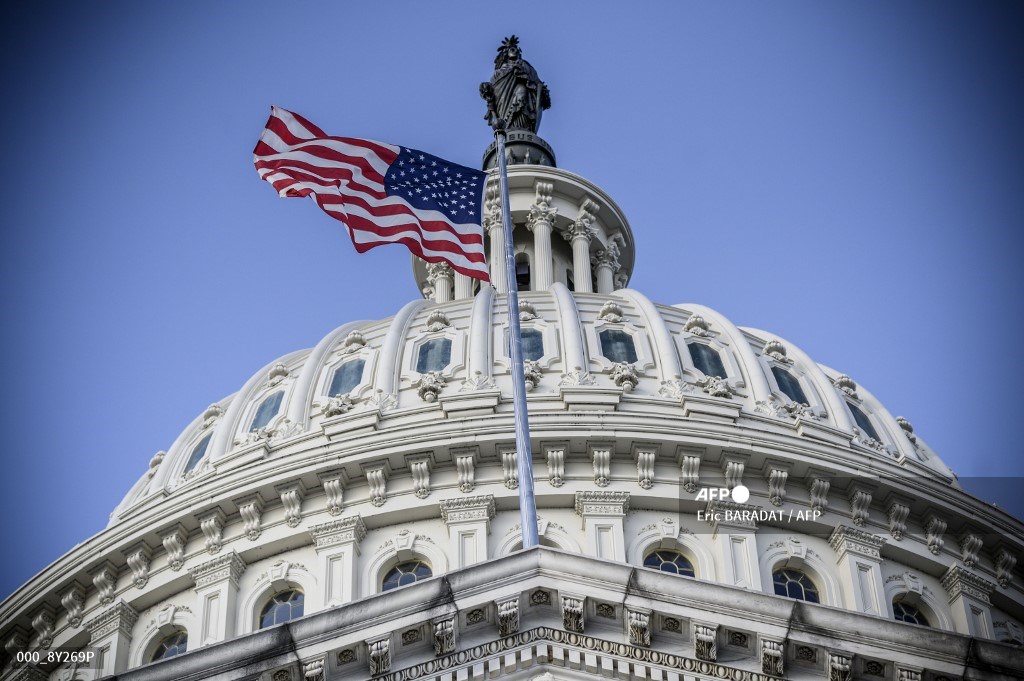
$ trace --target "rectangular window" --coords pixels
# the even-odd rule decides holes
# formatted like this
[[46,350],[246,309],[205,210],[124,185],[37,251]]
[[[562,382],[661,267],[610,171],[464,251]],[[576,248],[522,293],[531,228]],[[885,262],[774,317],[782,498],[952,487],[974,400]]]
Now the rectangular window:
[[601,345],[602,353],[605,357],[614,362],[619,362],[634,363],[638,361],[634,342],[631,336],[625,331],[609,329],[601,331],[599,335]]

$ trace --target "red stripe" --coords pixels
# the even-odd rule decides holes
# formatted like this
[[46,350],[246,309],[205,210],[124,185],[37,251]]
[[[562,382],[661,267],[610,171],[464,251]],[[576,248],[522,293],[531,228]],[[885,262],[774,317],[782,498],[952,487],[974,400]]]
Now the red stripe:
[[422,226],[425,230],[435,232],[446,232],[452,234],[464,243],[483,244],[482,234],[467,234],[456,231],[450,222],[442,220],[426,220],[420,217],[409,207],[403,203],[380,206],[374,206],[357,196],[351,196],[346,193],[343,202],[361,206],[368,212],[375,216],[386,217],[398,215],[408,216]]
[[[344,220],[352,229],[367,233],[371,233],[378,236],[394,236],[417,228],[418,224],[413,222],[400,226],[383,227],[360,216],[348,214]],[[458,244],[445,240],[434,240],[427,238],[422,238],[419,242],[429,246],[431,250],[455,253],[461,255],[467,259],[476,262],[485,263],[486,261],[483,253],[477,252],[468,252],[460,248]]]
[[[327,168],[289,159],[280,159],[271,161],[256,161],[255,165],[258,170],[271,170],[295,177],[308,177],[310,173],[317,175],[326,175],[340,181],[345,180],[344,184],[351,189],[374,197],[382,200],[387,197],[382,184],[369,186],[353,180],[353,173],[349,170],[342,168]],[[311,177],[311,181],[324,184],[323,180]],[[341,182],[328,183],[336,187],[341,187]]]
[[298,114],[287,110],[281,109],[282,111],[286,111],[292,116],[315,137],[327,137],[326,133],[317,126]]
[[401,244],[406,246],[412,253],[429,262],[446,262],[456,271],[472,278],[476,278],[486,282],[490,282],[487,272],[487,268],[483,267],[479,269],[470,269],[457,265],[446,259],[440,256],[428,256],[424,254],[418,242],[412,238],[404,238],[393,241],[384,241],[373,243],[358,243],[353,240],[353,244],[358,253],[364,253],[373,248],[380,246],[394,244]]

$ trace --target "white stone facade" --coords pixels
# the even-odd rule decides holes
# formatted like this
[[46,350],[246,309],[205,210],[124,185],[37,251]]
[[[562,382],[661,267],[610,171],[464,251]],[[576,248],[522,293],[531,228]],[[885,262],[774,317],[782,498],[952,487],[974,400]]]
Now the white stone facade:
[[[866,389],[773,334],[737,327],[713,310],[697,305],[659,306],[625,285],[632,267],[632,233],[614,202],[583,179],[558,169],[520,166],[510,170],[516,242],[530,260],[530,290],[520,293],[522,327],[540,335],[541,353],[530,365],[529,405],[541,548],[521,553],[509,361],[505,358],[506,298],[488,286],[479,292],[441,268],[415,268],[432,300],[415,300],[384,321],[342,325],[313,348],[277,359],[256,373],[239,392],[205,409],[151,465],[113,513],[109,527],[61,558],[0,604],[0,631],[7,653],[0,679],[261,679],[464,679],[492,677],[571,679],[600,675],[634,679],[786,678],[870,679],[1009,678],[1024,671],[1017,645],[1024,643],[1024,584],[1016,565],[1024,550],[1024,525],[959,490],[955,477],[904,420],[893,418]],[[88,647],[103,651],[101,668],[31,670],[14,665],[15,652]],[[260,631],[258,615],[271,597],[291,588],[305,594],[305,618]],[[805,574],[817,589],[820,605],[775,596],[773,573],[782,568]],[[385,593],[381,581],[396,564],[412,560],[428,563],[434,578]],[[678,552],[693,566],[694,578],[664,574],[641,566],[657,550]],[[175,630],[188,632],[188,654],[150,664],[156,645]],[[741,485],[752,493],[745,504],[699,498],[701,491]],[[894,600],[911,604],[929,620],[929,628],[894,621]],[[690,344],[714,351],[725,376],[703,374]],[[347,391],[330,395],[335,372],[348,362],[362,362]],[[631,346],[635,361],[605,355],[605,333]],[[421,349],[447,347],[447,361],[421,373]],[[280,393],[279,408],[256,429],[252,421]],[[807,402],[794,401],[779,380],[796,382]],[[858,425],[851,405],[864,415],[875,434]]]

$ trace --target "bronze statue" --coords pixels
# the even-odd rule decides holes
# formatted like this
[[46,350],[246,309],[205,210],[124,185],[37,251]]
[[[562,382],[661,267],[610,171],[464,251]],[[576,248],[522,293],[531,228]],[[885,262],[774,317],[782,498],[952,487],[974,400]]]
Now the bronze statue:
[[540,80],[535,69],[522,56],[517,36],[513,35],[503,40],[495,59],[495,70],[490,81],[480,84],[480,94],[489,107],[485,118],[493,128],[525,130],[536,133],[539,127],[542,111],[551,107],[550,94],[546,84]]

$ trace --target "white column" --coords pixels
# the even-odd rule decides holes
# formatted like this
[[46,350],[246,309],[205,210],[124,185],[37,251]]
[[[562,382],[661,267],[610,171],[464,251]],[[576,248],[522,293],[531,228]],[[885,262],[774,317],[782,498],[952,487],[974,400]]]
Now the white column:
[[508,289],[505,261],[505,251],[504,232],[498,183],[494,182],[487,186],[484,204],[484,211],[483,228],[488,233],[490,240],[490,252],[489,275],[492,284],[499,293],[507,293]]
[[882,537],[854,528],[838,525],[828,541],[836,553],[840,579],[849,603],[858,612],[884,617],[890,617],[880,568],[881,560],[880,550],[886,540]]
[[237,610],[238,582],[246,566],[236,552],[232,552],[202,564],[190,570],[195,586],[196,599],[198,607],[199,631],[195,637],[190,631],[189,646],[201,647],[228,639],[235,634],[235,615]]
[[473,297],[473,279],[467,275],[456,272],[454,276],[455,292],[455,298],[458,300],[468,299]]
[[591,277],[590,243],[595,231],[592,224],[599,209],[599,205],[589,199],[584,199],[576,219],[563,233],[565,239],[571,242],[573,257],[573,270],[574,288],[576,292],[591,293],[593,289]]
[[629,506],[629,492],[601,491],[580,491],[575,494],[575,511],[581,518],[587,542],[587,554],[597,557],[626,563],[623,521]]
[[531,290],[546,290],[550,288],[553,282],[553,266],[551,236],[553,223],[558,209],[551,206],[553,187],[553,183],[536,182],[536,200],[529,213],[527,226],[534,234],[534,260],[532,264],[531,279]]
[[494,498],[491,494],[447,499],[440,502],[441,517],[448,527],[451,545],[450,555],[455,557],[455,570],[487,560],[487,538],[491,521],[495,514]]
[[[751,514],[757,507],[729,501],[716,501],[709,502],[705,515],[712,525],[712,534],[718,554],[717,563],[721,572],[720,578],[723,583],[757,591],[762,591],[761,577],[758,560],[756,536],[757,525]],[[714,579],[714,574],[701,578]]]
[[440,303],[450,302],[452,299],[452,284],[454,272],[449,264],[444,262],[437,263],[427,263],[427,280],[433,289],[433,297],[435,302]]
[[949,603],[957,632],[979,638],[992,639],[994,633],[991,615],[991,603],[989,595],[995,588],[994,584],[965,569],[955,565],[950,567],[941,579],[941,584],[950,596]]
[[321,590],[320,609],[324,609],[353,601],[358,593],[357,574],[357,560],[360,554],[359,545],[367,532],[359,514],[312,526],[309,530],[314,542],[324,583]]
[[611,261],[607,256],[606,251],[602,250],[596,254],[592,260],[592,265],[596,268],[597,288],[597,292],[603,294],[609,294],[614,291],[613,276],[613,265]]
[[119,600],[112,606],[84,625],[90,636],[89,645],[96,648],[99,658],[98,676],[105,676],[126,671],[129,665],[129,649],[132,638],[132,630],[138,618],[136,611],[123,600]]

